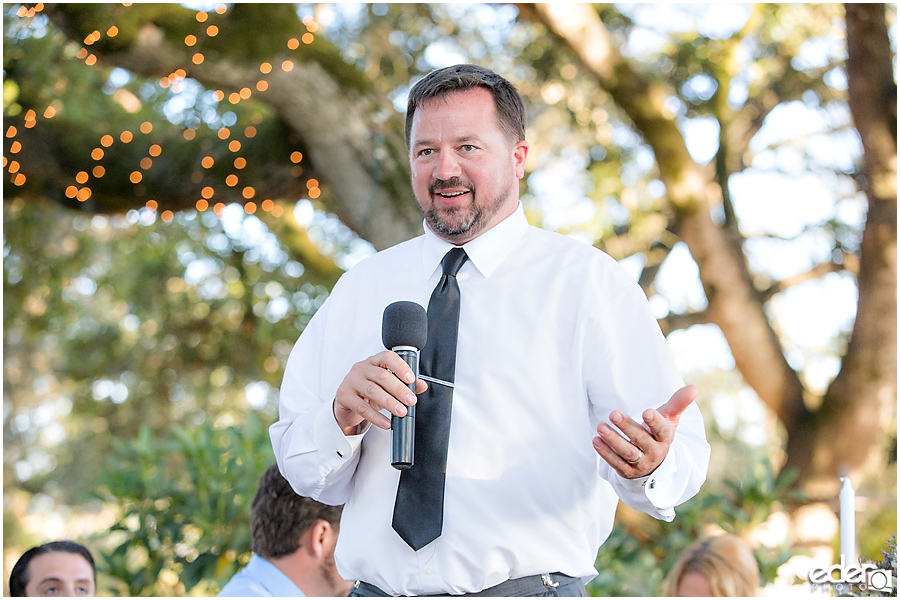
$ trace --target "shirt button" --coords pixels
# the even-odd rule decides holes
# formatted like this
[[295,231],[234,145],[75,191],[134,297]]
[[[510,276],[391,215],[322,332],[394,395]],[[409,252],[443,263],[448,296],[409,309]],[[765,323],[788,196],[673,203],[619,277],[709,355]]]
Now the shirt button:
[[433,569],[431,567],[427,567],[425,570],[425,572],[427,575],[431,575],[433,573]]
[[654,489],[655,487],[655,480],[651,480],[648,487],[651,489]]
[[340,450],[336,450],[337,454],[341,459],[342,457],[343,459],[344,455]]

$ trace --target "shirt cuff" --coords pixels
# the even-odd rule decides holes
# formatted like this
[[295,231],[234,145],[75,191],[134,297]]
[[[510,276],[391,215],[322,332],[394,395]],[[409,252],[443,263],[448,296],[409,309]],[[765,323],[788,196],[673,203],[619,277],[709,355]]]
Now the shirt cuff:
[[677,470],[675,453],[670,449],[665,459],[651,474],[639,478],[629,479],[619,476],[624,488],[633,494],[645,496],[656,509],[660,518],[666,521],[671,521],[675,518],[674,505],[678,500],[673,495],[671,483]]
[[323,463],[329,472],[333,471],[349,460],[361,445],[364,434],[368,429],[369,423],[365,422],[357,429],[358,434],[346,437],[334,418],[332,403],[325,403],[315,417],[314,434],[317,448],[323,459]]

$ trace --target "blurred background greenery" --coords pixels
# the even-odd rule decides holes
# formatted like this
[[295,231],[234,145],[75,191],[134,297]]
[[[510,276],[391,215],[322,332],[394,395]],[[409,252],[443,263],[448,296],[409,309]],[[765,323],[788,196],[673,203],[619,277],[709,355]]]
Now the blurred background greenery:
[[4,573],[29,546],[59,537],[83,540],[99,558],[102,592],[120,595],[211,595],[249,559],[248,510],[256,483],[273,458],[265,428],[277,419],[277,391],[290,348],[341,273],[359,259],[420,232],[401,133],[409,82],[437,67],[471,61],[496,69],[519,87],[528,103],[531,150],[521,196],[530,222],[596,245],[620,261],[642,284],[689,382],[697,385],[714,452],[707,485],[668,525],[620,507],[615,531],[598,556],[593,595],[654,595],[678,552],[699,536],[724,529],[753,543],[770,594],[801,584],[810,567],[832,565],[838,548],[836,477],[849,474],[858,490],[858,553],[878,559],[896,528],[896,9],[895,5],[568,5],[563,12],[548,5],[336,4],[4,4],[4,534]]

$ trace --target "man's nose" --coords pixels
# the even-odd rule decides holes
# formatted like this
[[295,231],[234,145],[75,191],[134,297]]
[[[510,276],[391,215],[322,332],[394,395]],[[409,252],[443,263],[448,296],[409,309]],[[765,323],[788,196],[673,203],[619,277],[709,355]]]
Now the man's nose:
[[460,175],[461,171],[458,157],[452,152],[441,152],[435,167],[434,178],[442,180],[447,180]]

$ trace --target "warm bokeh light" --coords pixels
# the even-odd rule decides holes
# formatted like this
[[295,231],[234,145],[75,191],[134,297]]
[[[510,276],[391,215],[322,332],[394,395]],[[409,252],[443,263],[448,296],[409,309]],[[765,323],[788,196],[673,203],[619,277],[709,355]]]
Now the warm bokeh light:
[[299,41],[295,38],[291,38],[287,43],[287,47],[292,50],[296,50],[299,46]]
[[36,124],[36,120],[32,119],[33,120],[26,120],[25,123],[25,127],[28,128],[33,128]]
[[231,175],[227,176],[225,182],[229,187],[233,187],[237,185],[238,181],[238,177],[233,174],[229,174]]
[[112,136],[107,134],[107,135],[102,136],[100,142],[102,146],[107,147],[111,146],[113,144],[114,140]]
[[210,156],[205,156],[201,161],[201,165],[205,168],[211,168],[214,164],[214,159]]
[[293,68],[293,62],[289,60],[285,60],[282,64],[282,70],[285,72],[290,72]]
[[186,72],[184,69],[178,68],[174,73],[174,75],[178,77],[183,79],[187,76]]
[[208,18],[208,14],[203,11],[199,11],[196,16],[196,20],[201,23],[206,21]]
[[229,95],[229,102],[232,104],[236,104],[240,102],[241,98],[239,94],[235,92],[234,92],[230,94]]
[[126,130],[122,132],[120,136],[120,140],[124,143],[128,143],[132,141],[133,138],[133,134],[131,132]]
[[255,203],[253,202],[247,202],[249,203],[245,204],[244,209],[247,214],[253,214],[255,213],[257,208]]
[[203,188],[201,192],[201,196],[205,199],[211,199],[214,194],[214,190],[211,186],[207,186]]
[[52,106],[48,106],[45,111],[44,110],[43,116],[48,119],[54,117],[56,114],[56,109]]
[[118,28],[115,26],[111,26],[107,31],[107,35],[110,37],[115,37],[118,33]]
[[30,109],[25,113],[24,120],[27,121],[35,120],[36,118],[36,113],[34,110]]
[[76,55],[77,58],[82,59],[86,58],[87,57],[89,53],[87,49],[82,47]]
[[13,161],[9,163],[8,168],[8,172],[11,173],[15,173],[19,171],[20,165],[17,161]]
[[271,64],[267,62],[263,62],[260,66],[260,70],[263,74],[267,74],[272,71],[272,66]]
[[242,194],[244,198],[249,199],[254,197],[256,193],[255,189],[251,186],[247,186],[242,190]]
[[17,186],[22,186],[26,181],[26,177],[21,173],[17,173],[13,179],[13,183]]
[[220,90],[216,90],[213,94],[213,98],[217,101],[221,101],[225,98],[224,92]]
[[311,44],[314,39],[314,38],[313,34],[309,33],[305,33],[301,38],[304,43],[307,44]]
[[192,129],[185,129],[183,133],[183,135],[184,139],[189,141],[194,139],[196,135],[196,131]]
[[102,178],[105,174],[105,168],[101,165],[97,165],[92,169],[92,173],[95,178]]
[[218,27],[214,25],[210,25],[207,29],[206,31],[208,36],[211,37],[215,37],[218,33],[219,32]]
[[199,199],[196,203],[196,209],[201,212],[207,210],[207,209],[209,205],[206,199]]
[[274,206],[274,202],[270,199],[266,199],[261,203],[261,207],[265,212],[271,211]]
[[154,144],[149,148],[148,153],[153,157],[158,157],[161,153],[161,146],[158,144]]
[[218,130],[217,134],[219,138],[223,140],[227,139],[230,135],[230,130],[227,128],[223,127]]
[[154,200],[152,199],[147,201],[145,205],[149,210],[156,211],[158,207],[158,203]]
[[75,179],[77,183],[82,184],[86,183],[88,181],[89,177],[88,173],[84,171],[81,171],[76,174]]
[[75,198],[78,192],[78,190],[75,186],[71,185],[66,188],[65,193],[66,197],[71,198]]
[[227,10],[227,5],[225,4],[218,4],[215,9],[216,14],[224,14]]
[[135,171],[133,172],[132,172],[129,178],[132,183],[135,184],[139,183],[142,179],[142,175],[139,171]]
[[14,154],[18,153],[21,149],[21,143],[17,141],[14,141],[10,146],[10,153]]
[[245,137],[249,138],[253,138],[256,134],[257,132],[256,128],[252,126],[248,126],[245,130],[244,133]]
[[246,165],[246,159],[242,157],[239,157],[235,159],[234,163],[234,167],[237,169],[243,169]]
[[310,189],[317,188],[319,187],[319,183],[317,179],[313,178],[310,178],[306,183],[307,188]]
[[266,91],[268,87],[268,83],[264,80],[260,80],[257,84],[256,86],[257,90],[261,92]]
[[321,195],[321,191],[320,188],[313,188],[309,190],[309,195],[311,199],[316,199]]
[[104,151],[100,148],[96,148],[92,150],[91,155],[92,159],[97,160],[101,160],[104,156]]
[[310,22],[309,23],[305,23],[307,28],[309,32],[314,33],[318,28],[318,24],[314,21],[310,20]]
[[140,131],[144,134],[148,134],[152,131],[153,127],[152,123],[148,122],[150,121],[144,121],[140,126]]
[[97,59],[95,55],[91,54],[85,60],[85,64],[89,66],[93,66],[97,61]]
[[224,203],[219,202],[214,205],[213,209],[216,215],[220,217],[221,217],[222,210],[223,212],[225,206]]
[[16,127],[11,125],[7,130],[6,135],[6,137],[10,138],[15,136],[17,134],[17,130]]
[[198,65],[203,63],[204,59],[204,57],[202,53],[197,53],[193,55],[192,60],[193,63]]
[[239,93],[242,99],[249,99],[251,96],[252,92],[249,88],[245,87],[241,89]]
[[290,158],[293,163],[298,163],[302,161],[303,156],[301,152],[297,151],[296,151],[292,153]]
[[142,169],[146,170],[150,168],[151,168],[153,162],[151,158],[147,157],[145,157],[140,161],[140,165]]
[[163,222],[168,223],[172,221],[174,217],[174,213],[170,210],[166,210],[164,211],[163,211],[160,217]]
[[291,168],[290,172],[292,176],[296,177],[300,177],[301,176],[303,172],[303,168],[299,165],[295,165],[295,166]]
[[228,147],[231,152],[238,152],[241,148],[241,144],[238,140],[234,140],[229,143]]
[[91,194],[91,189],[84,187],[79,189],[76,197],[79,201],[83,202],[90,198]]
[[277,205],[272,208],[271,213],[274,217],[278,218],[282,216],[283,212],[283,207],[279,205]]

